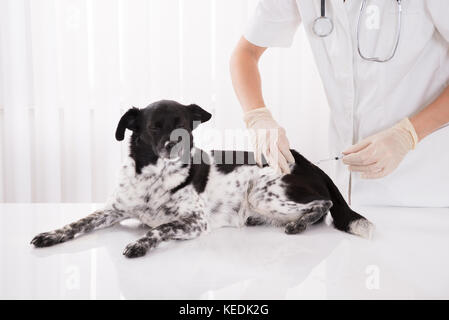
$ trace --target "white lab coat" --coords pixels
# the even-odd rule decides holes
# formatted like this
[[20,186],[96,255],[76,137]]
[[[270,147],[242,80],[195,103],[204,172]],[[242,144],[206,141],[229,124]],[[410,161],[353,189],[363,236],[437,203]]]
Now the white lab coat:
[[[326,16],[332,18],[334,25],[333,33],[325,38],[319,38],[312,31],[313,22],[320,14],[320,0],[261,0],[243,36],[250,42],[261,47],[290,46],[297,27],[302,21],[308,36],[323,83],[331,110],[330,139],[332,154],[337,154],[362,139],[392,126],[397,122],[420,111],[435,99],[449,83],[449,0],[403,0],[402,29],[397,53],[391,61],[384,63],[367,62],[360,57],[357,50],[356,29],[361,0],[326,0]],[[371,205],[449,207],[449,127],[445,127],[427,137],[409,154],[392,174],[384,178],[375,180],[364,180],[357,174],[351,174],[345,165],[338,163],[335,180],[341,191],[355,205]],[[395,0],[370,0],[361,21],[361,47],[366,56],[388,57],[394,45],[397,19],[397,5]]]

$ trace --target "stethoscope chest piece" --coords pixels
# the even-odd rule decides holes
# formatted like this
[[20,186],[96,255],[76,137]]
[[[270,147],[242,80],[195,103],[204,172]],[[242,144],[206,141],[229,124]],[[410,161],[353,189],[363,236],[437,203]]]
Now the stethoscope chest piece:
[[326,16],[326,5],[325,0],[321,0],[321,15],[313,21],[313,31],[317,37],[325,37],[329,36],[332,32],[334,28],[333,22],[331,18],[327,17]]
[[319,37],[325,37],[329,36],[332,32],[334,27],[332,20],[327,17],[321,16],[317,18],[316,18],[313,24],[313,30],[315,34]]

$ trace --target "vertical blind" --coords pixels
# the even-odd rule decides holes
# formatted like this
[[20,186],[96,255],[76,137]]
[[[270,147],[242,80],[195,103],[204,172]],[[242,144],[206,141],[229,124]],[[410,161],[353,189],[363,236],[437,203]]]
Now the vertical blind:
[[[213,114],[212,120],[195,134],[198,146],[206,148],[247,148],[239,137],[244,136],[241,110],[232,88],[229,72],[230,55],[258,1],[254,0],[0,0],[0,202],[104,202],[114,187],[120,162],[128,155],[127,143],[114,141],[114,131],[121,114],[132,106],[143,107],[158,99],[173,99],[185,103],[196,103]],[[292,146],[313,160],[327,156],[327,133],[328,113],[326,100],[303,27],[296,34],[294,45],[287,49],[272,48],[262,57],[261,66],[265,101],[279,122],[285,127]]]

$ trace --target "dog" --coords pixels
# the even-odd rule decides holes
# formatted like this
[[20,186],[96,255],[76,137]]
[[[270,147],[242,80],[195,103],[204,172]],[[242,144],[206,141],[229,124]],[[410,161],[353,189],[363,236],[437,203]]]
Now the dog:
[[[321,222],[329,211],[336,229],[370,239],[374,225],[365,218],[352,210],[330,178],[320,169],[294,150],[291,150],[295,160],[290,174],[279,175],[265,163],[261,167],[256,164],[253,153],[240,151],[214,151],[206,152],[194,146],[192,132],[199,124],[210,120],[211,114],[195,104],[185,105],[169,100],[163,100],[151,104],[143,109],[131,108],[120,118],[115,136],[118,141],[123,141],[126,129],[132,131],[129,156],[121,168],[118,186],[103,208],[80,220],[53,231],[42,233],[32,239],[31,244],[37,247],[45,247],[64,242],[91,231],[112,226],[127,218],[136,218],[152,228],[143,237],[127,245],[123,253],[128,258],[141,257],[164,241],[193,239],[214,229],[227,226],[239,227],[267,224],[284,227],[286,234],[297,234],[303,232],[310,225]],[[173,132],[183,133],[175,138]]]

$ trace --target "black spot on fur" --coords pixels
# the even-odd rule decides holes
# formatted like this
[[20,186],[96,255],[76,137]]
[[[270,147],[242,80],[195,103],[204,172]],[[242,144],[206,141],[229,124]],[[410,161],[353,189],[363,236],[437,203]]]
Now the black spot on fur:
[[[237,168],[244,165],[248,166],[249,165],[256,165],[254,154],[253,152],[241,151],[234,151],[213,150],[211,153],[214,159],[215,165],[218,171],[222,173],[227,174],[233,171]],[[263,159],[263,166],[267,166],[265,159]]]
[[216,213],[219,212],[223,204],[223,202],[219,201],[218,201],[211,210],[212,213]]
[[207,183],[210,170],[209,159],[207,155],[203,150],[199,150],[202,154],[201,163],[197,164],[193,163],[190,166],[188,175],[184,182],[179,185],[171,190],[171,193],[174,193],[188,185],[192,184],[197,192],[200,193],[204,192]]
[[238,212],[240,211],[242,204],[242,202],[240,202],[236,205],[232,207],[233,211]]

